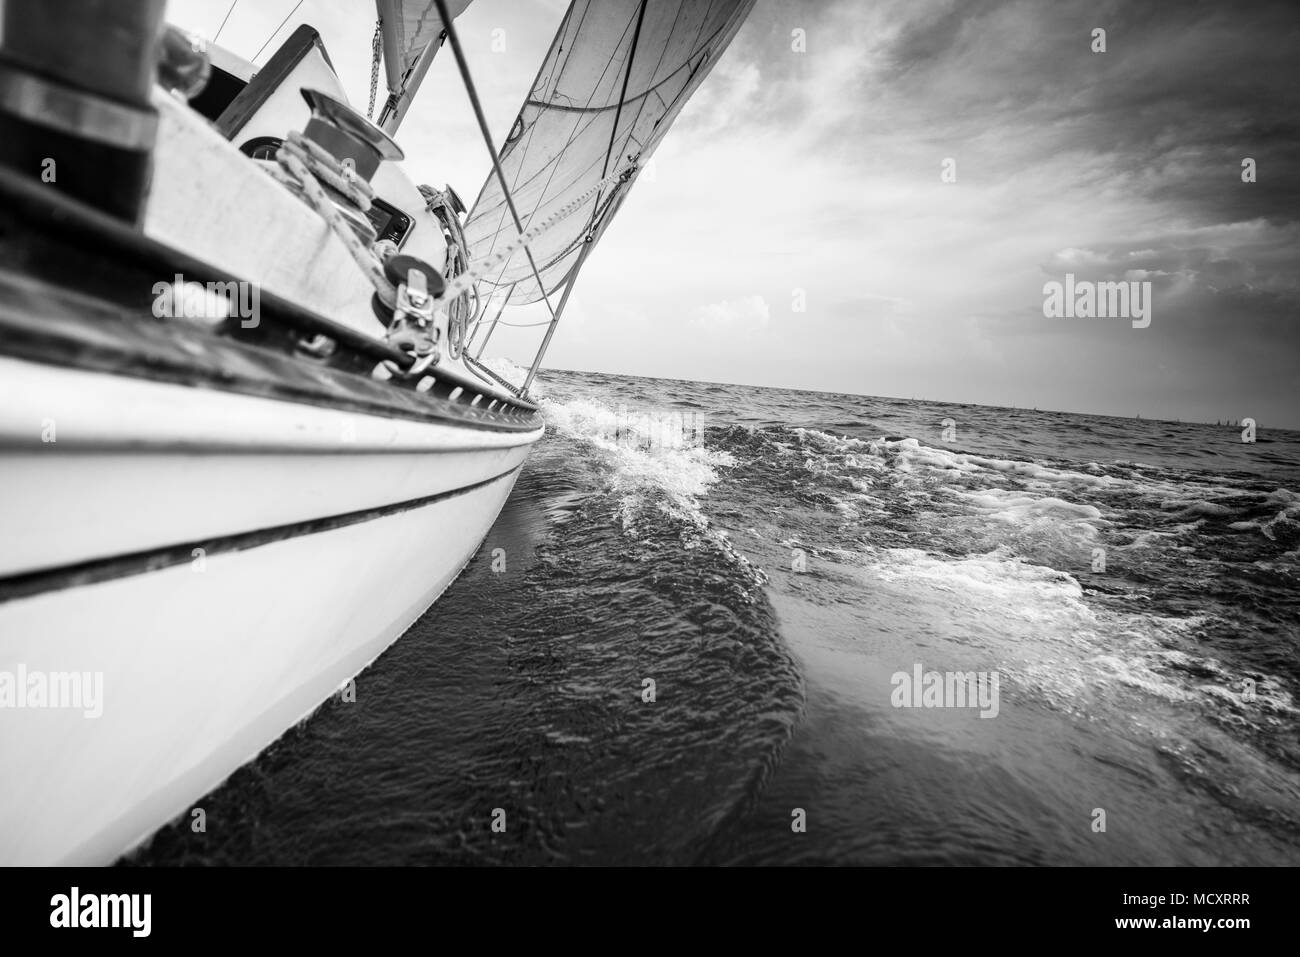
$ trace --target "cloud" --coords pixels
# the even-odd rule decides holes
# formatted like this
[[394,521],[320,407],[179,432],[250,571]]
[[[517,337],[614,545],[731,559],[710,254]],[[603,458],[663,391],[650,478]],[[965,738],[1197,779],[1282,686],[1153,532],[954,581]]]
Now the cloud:
[[[1297,425],[1294,383],[1300,359],[1300,104],[1293,0],[1184,0],[1172,5],[1115,0],[759,0],[751,16],[656,154],[656,177],[643,176],[591,257],[577,286],[590,322],[561,323],[547,359],[557,366],[999,404],[1215,419],[1245,404],[1260,418]],[[565,5],[478,0],[458,24],[497,140],[507,131],[551,40]],[[417,182],[450,183],[469,201],[489,169],[451,57],[438,57],[400,137]],[[1042,283],[1069,271],[1081,278],[1151,280],[1157,299],[1150,329],[1049,321],[1042,316]],[[299,14],[320,25],[355,103],[367,95],[373,9],[307,0]],[[239,5],[224,36],[239,50],[255,50],[282,15]],[[530,353],[541,330],[503,328],[492,345]],[[173,0],[210,31],[224,13],[201,0]],[[492,54],[488,38],[497,25],[509,30],[509,55]],[[956,158],[958,182],[940,183],[940,162]],[[1091,53],[1091,30],[1107,30],[1107,53]],[[1241,160],[1257,160],[1257,182],[1242,182]],[[806,292],[806,312],[794,312],[791,289]],[[806,52],[791,46],[795,29],[806,31]]]
[[762,80],[759,65],[755,62],[724,58],[714,68],[679,118],[676,131],[686,136],[710,136],[729,126],[741,123],[752,108],[759,91]]
[[760,294],[704,305],[697,310],[692,323],[698,330],[708,334],[732,336],[741,335],[746,336],[767,328],[770,318],[770,309],[765,299]]

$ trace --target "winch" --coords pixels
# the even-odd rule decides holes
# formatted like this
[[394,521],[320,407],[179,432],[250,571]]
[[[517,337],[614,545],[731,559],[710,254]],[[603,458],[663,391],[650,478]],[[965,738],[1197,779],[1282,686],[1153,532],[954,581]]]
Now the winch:
[[439,360],[446,337],[445,324],[439,322],[435,302],[445,292],[446,282],[439,271],[416,257],[405,255],[393,255],[384,260],[384,273],[396,290],[394,308],[388,308],[377,291],[372,297],[372,307],[376,315],[388,328],[386,338],[389,344],[415,358],[415,371],[421,371]]
[[404,152],[385,132],[345,104],[318,90],[305,88],[301,92],[313,112],[303,131],[305,137],[321,147],[338,161],[341,166],[348,168],[367,182],[371,180],[381,161],[398,161],[404,158]]

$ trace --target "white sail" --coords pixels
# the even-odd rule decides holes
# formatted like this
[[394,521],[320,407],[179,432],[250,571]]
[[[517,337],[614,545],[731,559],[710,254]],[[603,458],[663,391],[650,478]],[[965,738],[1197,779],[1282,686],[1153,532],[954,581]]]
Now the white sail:
[[[389,114],[403,115],[414,90],[441,42],[444,26],[434,0],[377,0],[377,12],[381,21],[382,51],[387,86],[390,96]],[[448,13],[454,19],[462,14],[473,0],[447,0]],[[420,62],[427,48],[430,55]]]
[[[585,193],[609,174],[646,162],[679,112],[736,33],[754,3],[749,0],[574,0],[500,154],[501,164],[525,230]],[[604,231],[631,180],[588,195],[576,212],[532,242],[531,249],[547,294],[564,284],[586,239],[595,242]],[[485,184],[464,227],[472,263],[519,235],[494,173]],[[519,250],[483,280],[491,287],[514,287],[510,301],[523,304],[543,298],[525,251]]]

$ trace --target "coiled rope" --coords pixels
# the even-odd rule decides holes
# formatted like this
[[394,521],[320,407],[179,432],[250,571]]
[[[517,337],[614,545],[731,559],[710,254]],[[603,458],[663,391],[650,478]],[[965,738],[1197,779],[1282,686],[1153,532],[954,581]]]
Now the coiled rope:
[[276,152],[276,163],[295,180],[303,197],[327,223],[373,286],[385,305],[392,309],[396,302],[396,289],[385,275],[381,264],[371,249],[369,241],[363,241],[343,216],[320,182],[320,174],[326,170],[348,182],[363,195],[369,188],[368,184],[361,188],[362,181],[348,170],[338,166],[332,171],[314,155],[310,146],[304,148],[305,138],[291,133],[290,138]]
[[[468,246],[456,208],[448,193],[422,183],[418,188],[426,204],[426,209],[441,225],[447,237],[447,253],[443,273],[445,279],[450,279],[464,272],[468,267]],[[468,292],[452,299],[440,300],[446,307],[448,318],[448,351],[452,358],[458,358],[464,345],[466,332],[472,320],[476,318],[482,304],[479,302],[477,284],[472,287],[472,298]]]

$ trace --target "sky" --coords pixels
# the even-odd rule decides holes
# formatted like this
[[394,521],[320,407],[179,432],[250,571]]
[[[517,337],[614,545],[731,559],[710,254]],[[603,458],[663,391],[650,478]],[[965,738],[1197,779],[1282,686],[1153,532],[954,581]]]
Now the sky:
[[[1022,407],[1213,422],[1252,416],[1262,427],[1300,427],[1300,12],[1294,2],[1166,3],[993,0],[759,0],[745,25],[672,129],[585,266],[544,364],[557,368]],[[508,132],[568,4],[559,0],[477,0],[457,23],[496,143]],[[415,181],[451,185],[471,204],[491,167],[448,49],[436,61],[398,137]],[[355,106],[367,107],[375,7],[364,0],[306,0],[256,60],[262,64],[299,21],[317,26]],[[1044,283],[1077,280],[1150,282],[1151,322],[1143,329],[1122,318],[1046,318]],[[239,0],[220,37],[221,45],[251,59],[297,0]],[[169,20],[210,38],[230,7],[226,0],[170,0]],[[542,329],[499,330],[489,350],[527,365]],[[541,305],[510,310],[505,318],[525,324],[546,318]],[[1246,158],[1254,160],[1255,182],[1242,182]],[[1105,31],[1105,52],[1095,52],[1097,28]]]

